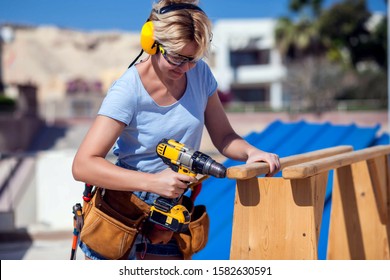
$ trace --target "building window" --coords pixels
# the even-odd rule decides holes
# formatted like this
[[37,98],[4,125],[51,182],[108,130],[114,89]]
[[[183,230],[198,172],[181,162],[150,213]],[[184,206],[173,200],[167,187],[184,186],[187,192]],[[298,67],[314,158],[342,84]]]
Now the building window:
[[237,101],[248,102],[256,102],[269,103],[270,99],[270,89],[269,85],[254,85],[252,86],[248,85],[242,86],[236,85],[238,86],[232,86],[232,92],[234,97]]
[[263,50],[256,49],[250,50],[244,49],[246,50],[238,50],[230,51],[230,63],[232,68],[236,68],[241,66],[250,65],[265,65],[270,64],[270,49],[261,49]]

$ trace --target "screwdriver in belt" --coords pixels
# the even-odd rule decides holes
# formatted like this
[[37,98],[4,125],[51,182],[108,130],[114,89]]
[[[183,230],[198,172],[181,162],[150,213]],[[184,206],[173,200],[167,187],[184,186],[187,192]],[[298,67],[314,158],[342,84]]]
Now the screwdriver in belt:
[[92,196],[92,190],[94,186],[90,184],[85,183],[84,191],[83,193],[83,197],[82,197],[85,202],[89,202],[91,200]]

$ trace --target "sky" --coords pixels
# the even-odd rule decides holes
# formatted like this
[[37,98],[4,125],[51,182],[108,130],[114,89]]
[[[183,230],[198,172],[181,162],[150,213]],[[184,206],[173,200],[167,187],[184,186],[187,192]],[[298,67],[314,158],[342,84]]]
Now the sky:
[[[30,25],[54,25],[65,28],[76,29],[84,31],[112,30],[129,31],[134,31],[138,33],[150,12],[152,0],[63,0],[59,1],[51,0],[0,0],[0,23],[14,23]],[[200,0],[200,6],[208,15],[213,22],[219,19],[246,18],[275,18],[292,15],[288,9],[289,0]],[[387,6],[384,0],[367,0],[369,10],[373,12],[378,12],[387,13]],[[326,0],[325,2],[328,6],[338,0]]]

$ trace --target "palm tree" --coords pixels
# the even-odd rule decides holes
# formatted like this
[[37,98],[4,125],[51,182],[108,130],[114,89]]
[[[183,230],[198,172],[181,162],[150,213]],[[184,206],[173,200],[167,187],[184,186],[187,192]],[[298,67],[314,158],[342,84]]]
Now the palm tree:
[[282,18],[278,20],[275,30],[275,37],[276,43],[286,63],[309,56],[318,56],[322,55],[325,49],[318,32],[318,26],[317,24],[306,19],[303,19],[296,23],[292,22],[289,18]]
[[[284,82],[284,87],[290,99],[290,113],[296,113],[303,110],[314,112],[318,115],[332,107],[334,98],[338,93],[336,88],[332,85],[331,81],[337,77],[341,77],[341,69],[326,62],[325,58],[326,49],[323,39],[320,35],[318,21],[318,17],[321,13],[322,0],[290,0],[290,9],[295,12],[301,12],[300,18],[294,22],[288,18],[280,18],[277,23],[275,30],[275,41],[282,55],[284,61],[288,69],[286,78]],[[308,9],[310,13],[302,13]]]
[[313,17],[317,17],[321,14],[322,10],[322,8],[323,0],[290,0],[289,7],[291,11],[296,12],[301,12],[306,9],[308,8],[312,14]]

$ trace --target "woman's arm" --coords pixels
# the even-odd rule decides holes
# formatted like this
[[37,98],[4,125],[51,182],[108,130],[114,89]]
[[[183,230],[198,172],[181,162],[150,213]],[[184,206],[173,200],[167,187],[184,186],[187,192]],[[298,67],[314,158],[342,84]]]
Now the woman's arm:
[[232,159],[242,161],[249,163],[262,161],[268,163],[270,167],[270,173],[266,176],[273,176],[279,171],[280,167],[279,157],[275,154],[262,151],[251,145],[236,133],[233,129],[227,117],[223,107],[220,101],[217,93],[214,93],[209,99],[205,114],[205,124],[211,139],[215,147],[225,156]]
[[108,117],[98,115],[84,139],[77,152],[73,162],[72,171],[75,180],[110,189],[126,191],[144,191],[156,193],[163,196],[171,198],[177,197],[184,192],[187,187],[184,181],[194,182],[196,179],[186,175],[177,173],[168,168],[160,173],[152,174],[130,170],[118,166],[105,159],[106,156],[125,127],[124,123],[115,120]]

